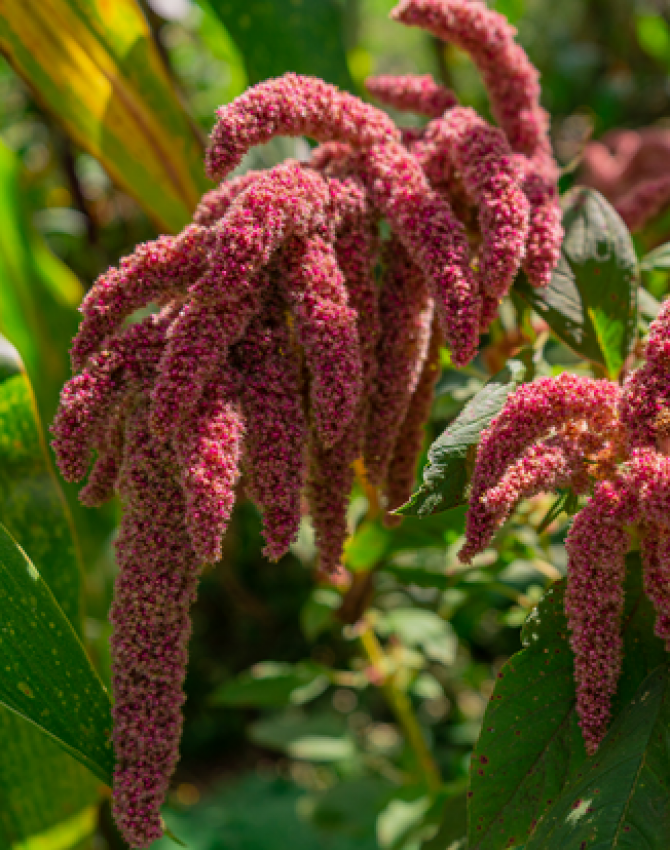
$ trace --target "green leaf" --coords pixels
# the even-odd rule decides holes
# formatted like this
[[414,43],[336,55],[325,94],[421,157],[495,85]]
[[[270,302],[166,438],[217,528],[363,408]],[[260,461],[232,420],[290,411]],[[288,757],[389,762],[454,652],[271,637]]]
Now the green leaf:
[[383,638],[393,635],[408,647],[421,647],[428,657],[448,665],[454,662],[458,643],[458,639],[450,623],[443,619],[433,611],[415,608],[395,608],[380,615],[375,622],[375,629]]
[[293,758],[306,761],[325,762],[335,762],[352,759],[356,752],[354,741],[347,734],[344,722],[341,718],[330,715],[305,715],[289,714],[255,722],[249,729],[249,738],[257,745],[283,752]]
[[645,255],[640,262],[640,268],[642,271],[649,272],[657,270],[662,271],[666,271],[670,270],[670,242],[666,242]]
[[611,205],[597,191],[577,186],[562,198],[564,237],[558,265],[548,286],[544,289],[532,288],[523,274],[516,281],[517,290],[560,339],[579,355],[605,368],[612,379],[616,378],[634,345],[637,326],[638,263],[630,235],[625,225]]
[[374,838],[377,815],[395,788],[389,781],[378,777],[363,777],[337,783],[322,793],[309,798],[304,808],[308,821],[320,830],[328,832],[335,832],[358,838],[365,836]]
[[440,813],[439,828],[433,837],[421,844],[421,850],[465,850],[467,825],[466,818],[466,794],[464,790],[462,793],[452,794],[440,800]]
[[300,612],[300,620],[301,628],[308,641],[313,641],[321,634],[329,629],[334,622],[334,614],[340,606],[342,601],[341,595],[335,590],[327,588],[316,588],[310,594]]
[[281,707],[291,705],[301,705],[316,698],[325,691],[329,684],[329,679],[324,673],[324,668],[309,662],[295,665],[267,662],[259,664],[216,690],[211,698],[213,704],[232,706],[271,707]]
[[527,350],[523,355],[524,359],[516,358],[510,359],[505,368],[489,380],[483,388],[466,406],[456,419],[431,446],[428,452],[428,462],[423,472],[423,484],[407,503],[396,510],[396,514],[422,517],[442,512],[467,503],[467,487],[470,476],[470,468],[481,433],[501,410],[510,394],[523,382],[531,378],[532,366],[529,359],[530,354]]
[[109,736],[111,729],[110,702],[104,687],[97,676],[75,631],[32,562],[0,524],[0,602],[3,626],[0,630],[0,646],[3,666],[0,670],[0,703],[29,721],[56,740],[62,747],[107,784],[111,784],[113,757]]
[[77,144],[99,160],[115,182],[134,197],[162,230],[177,231],[188,222],[199,197],[207,186],[203,170],[201,145],[182,106],[149,31],[145,17],[136,0],[29,0],[4,4],[0,22],[0,49],[34,92],[39,102],[59,120]]
[[623,850],[665,850],[670,844],[670,807],[668,793],[670,777],[670,679],[668,668],[665,664],[647,677],[632,700],[616,719],[595,756],[583,765],[578,776],[573,779],[538,825],[526,846],[526,850],[581,850],[585,848],[619,848]]
[[31,211],[27,204],[22,170],[17,156],[0,141],[0,285],[2,289],[2,308],[0,312],[0,330],[21,352],[36,393],[41,413],[50,420],[55,412],[61,387],[70,375],[68,348],[78,326],[80,317],[77,308],[84,294],[83,286],[68,267],[52,254],[32,224]]
[[[472,757],[468,820],[470,850],[492,850],[523,843],[534,826],[557,799],[586,760],[576,713],[572,653],[569,646],[567,623],[563,609],[564,579],[551,588],[527,620],[522,632],[523,650],[508,661],[501,671],[483,720],[482,731]],[[644,678],[665,659],[664,643],[653,636],[654,610],[642,590],[639,553],[631,553],[627,559],[626,605],[623,624],[624,650],[623,668],[614,705],[615,714],[630,701]]]
[[647,290],[640,286],[638,293],[639,310],[641,315],[650,321],[656,318],[660,310],[660,302],[650,294]]
[[343,6],[336,0],[321,0],[317,3],[297,3],[291,0],[199,0],[201,6],[209,5],[221,19],[242,53],[250,82],[254,83],[283,74],[288,71],[316,76],[350,91],[353,87],[353,82],[347,65],[343,39]]
[[[71,521],[48,460],[31,389],[16,351],[0,336],[0,519],[20,544],[30,552],[43,577],[36,582],[31,576],[24,553],[4,533],[3,566],[6,553],[14,567],[7,577],[1,567],[0,630],[0,672],[1,694],[8,690],[13,709],[24,709],[37,724],[77,729],[73,680],[66,675],[69,663],[53,633],[57,628],[68,633],[83,665],[89,664],[72,628],[81,633],[81,579]],[[99,781],[53,739],[18,714],[0,705],[0,846],[19,850],[37,850],[41,847],[69,850],[96,830]],[[60,671],[65,708],[57,700],[43,699],[33,679],[32,666],[43,664],[37,677],[48,677],[53,670]],[[42,637],[38,654],[30,655],[43,630],[29,624],[35,621],[32,600],[40,598],[49,601],[44,620],[49,634]],[[8,592],[7,582],[23,582],[25,592]],[[102,689],[93,671],[88,673],[99,692]],[[28,631],[18,628],[22,622]]]

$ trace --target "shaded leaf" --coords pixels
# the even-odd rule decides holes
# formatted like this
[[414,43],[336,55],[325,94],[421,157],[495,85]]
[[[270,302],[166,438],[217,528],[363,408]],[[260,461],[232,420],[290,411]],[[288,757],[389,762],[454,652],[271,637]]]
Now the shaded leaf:
[[466,504],[467,500],[466,491],[470,476],[470,467],[474,459],[474,452],[482,432],[500,411],[511,393],[523,382],[530,379],[532,368],[528,356],[523,359],[517,358],[510,359],[505,368],[489,380],[483,388],[466,406],[456,419],[431,446],[428,452],[428,462],[423,471],[423,484],[407,503],[392,513],[403,515],[426,516]]
[[65,750],[86,766],[105,783],[111,784],[113,757],[109,734],[111,730],[110,701],[73,628],[33,564],[4,528],[0,524],[0,602],[3,614],[0,643],[4,668],[0,673],[0,703],[32,723],[55,739]]
[[405,645],[411,647],[421,647],[428,657],[449,665],[455,660],[458,640],[450,623],[443,619],[433,611],[415,608],[395,608],[380,615],[375,622],[375,630],[384,637],[394,635]]
[[[523,650],[508,661],[501,671],[483,720],[482,731],[473,753],[468,817],[469,847],[473,850],[493,850],[522,843],[535,825],[556,800],[586,759],[576,713],[572,654],[568,641],[567,623],[563,609],[564,579],[553,585],[527,620],[522,632]],[[642,680],[666,658],[663,643],[653,636],[654,611],[642,590],[639,552],[627,557],[626,607],[623,624],[624,650],[623,668],[614,705],[614,714],[631,700]]]
[[560,339],[578,354],[605,368],[611,378],[616,378],[634,345],[637,326],[638,263],[630,234],[615,210],[599,193],[585,187],[578,187],[563,195],[563,225],[565,233],[558,265],[548,286],[542,289],[531,287],[524,275],[520,275],[515,285],[517,290]]
[[333,762],[351,759],[355,755],[356,749],[353,741],[346,732],[344,721],[331,715],[316,715],[308,716],[291,714],[258,721],[250,726],[249,738],[258,745],[283,752],[296,759],[319,762]]
[[670,844],[670,735],[670,678],[668,668],[665,664],[647,677],[629,704],[623,709],[600,746],[597,754],[586,762],[536,828],[526,846],[526,850],[587,850],[616,847],[622,850],[665,850]]
[[301,705],[319,696],[329,686],[329,679],[324,673],[324,668],[309,662],[293,665],[268,662],[257,665],[216,690],[211,698],[212,703],[220,705],[262,707]]
[[306,638],[311,641],[315,640],[319,635],[330,628],[334,621],[334,612],[341,606],[342,598],[337,591],[326,588],[316,588],[311,592],[300,613],[300,621],[302,630]]
[[251,84],[291,71],[318,77],[348,90],[354,88],[347,64],[343,40],[343,7],[337,0],[321,0],[317,3],[298,3],[286,0],[198,0],[202,6],[209,5],[221,19],[241,51]]
[[395,788],[388,780],[376,777],[364,777],[338,783],[324,792],[310,798],[305,808],[308,820],[321,830],[341,833],[355,837],[369,836],[374,838],[377,815],[384,805]]
[[465,850],[467,825],[466,812],[466,794],[464,790],[462,793],[448,795],[446,801],[443,796],[439,801],[439,828],[433,837],[424,842],[421,846],[421,850]]
[[63,124],[76,143],[99,160],[117,184],[135,198],[162,230],[177,231],[189,221],[200,194],[207,186],[203,171],[201,146],[175,92],[147,26],[146,20],[136,0],[25,0],[19,3],[0,0],[0,48],[13,66],[34,91],[38,100]]

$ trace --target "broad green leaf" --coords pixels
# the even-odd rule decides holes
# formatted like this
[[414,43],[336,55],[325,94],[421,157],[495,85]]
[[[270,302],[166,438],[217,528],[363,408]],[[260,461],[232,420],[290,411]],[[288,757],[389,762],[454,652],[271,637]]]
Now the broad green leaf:
[[644,256],[640,262],[640,270],[647,272],[657,270],[662,271],[666,271],[670,270],[670,242],[667,242],[654,249]]
[[462,793],[452,794],[440,800],[440,811],[439,828],[433,837],[421,844],[421,850],[465,850],[467,825],[466,820],[466,794],[464,790]]
[[343,7],[337,0],[321,0],[317,3],[297,3],[291,0],[199,0],[200,5],[209,5],[221,19],[241,51],[249,79],[253,83],[291,71],[318,77],[351,91],[353,83],[347,64],[343,40]]
[[595,756],[583,765],[578,776],[572,780],[534,831],[525,850],[572,850],[616,848],[620,850],[666,850],[670,844],[670,799],[668,793],[670,770],[670,678],[667,665],[663,665],[647,677],[632,700],[623,710],[614,723]]
[[0,286],[1,290],[0,331],[20,352],[35,390],[41,412],[49,421],[55,412],[61,387],[70,376],[68,348],[78,326],[80,317],[77,308],[84,294],[83,286],[68,267],[52,254],[32,224],[31,211],[27,205],[20,164],[15,154],[0,141]]
[[[528,619],[522,631],[523,650],[508,661],[501,671],[483,720],[482,731],[472,757],[468,820],[470,850],[493,850],[522,843],[535,825],[556,800],[583,764],[585,755],[576,713],[572,653],[569,646],[567,623],[563,609],[564,579],[550,589]],[[614,707],[615,714],[631,700],[643,679],[665,659],[664,644],[653,635],[654,611],[642,590],[639,552],[627,557],[626,607],[623,624],[624,662]]]
[[0,48],[12,65],[34,91],[38,100],[59,120],[77,143],[100,161],[115,182],[136,199],[162,230],[179,231],[190,219],[194,206],[207,184],[203,172],[201,147],[189,120],[182,107],[156,47],[151,38],[145,18],[136,0],[21,0],[0,0]]
[[29,721],[49,735],[104,782],[111,784],[113,757],[109,735],[111,731],[110,701],[74,629],[35,567],[4,527],[0,524],[0,602],[3,624],[0,630],[2,665],[0,672],[0,703]]
[[466,406],[456,419],[431,446],[428,452],[428,462],[423,472],[423,483],[406,504],[393,512],[397,514],[422,517],[446,511],[467,503],[467,487],[470,476],[470,467],[474,459],[474,453],[482,432],[500,411],[511,393],[523,382],[529,379],[532,367],[527,359],[512,358],[503,370],[489,380],[483,388]]
[[251,669],[225,684],[214,692],[211,698],[213,704],[233,706],[272,707],[304,704],[322,694],[329,684],[329,679],[324,673],[324,668],[309,662],[295,665],[268,662],[256,665]]
[[660,302],[655,298],[645,289],[640,287],[638,291],[639,311],[642,316],[650,321],[656,318],[660,309]]
[[395,787],[387,780],[379,777],[363,777],[339,782],[321,793],[309,797],[303,809],[309,822],[324,832],[334,832],[360,838],[367,835],[374,838],[377,815],[393,792]]
[[[76,704],[67,660],[52,634],[60,620],[49,618],[46,627],[49,633],[35,656],[29,655],[38,636],[38,626],[27,625],[28,635],[18,628],[26,599],[32,623],[34,622],[32,601],[45,596],[62,621],[61,630],[69,632],[84,665],[89,664],[72,629],[81,630],[81,580],[72,528],[64,500],[50,468],[29,383],[15,350],[0,336],[0,519],[25,549],[30,549],[43,577],[36,582],[31,576],[24,554],[5,538],[10,562],[17,568],[6,581],[24,581],[26,592],[8,592],[4,571],[0,604],[1,649],[0,682],[17,709],[24,705],[37,723],[51,724],[58,714],[62,725],[74,727],[75,712],[70,707]],[[0,846],[20,850],[70,850],[94,830],[99,783],[83,765],[67,754],[55,740],[15,713],[0,705]],[[41,662],[44,668],[37,672],[43,677],[51,670],[61,670],[66,711],[55,702],[39,700],[27,666]],[[90,674],[98,690],[100,686],[91,670]]]
[[330,715],[298,715],[289,714],[258,721],[249,728],[250,739],[257,745],[280,751],[295,759],[319,762],[334,762],[350,760],[355,756],[356,750],[354,742],[347,732],[344,722],[341,718]]
[[598,192],[578,186],[562,198],[564,236],[559,263],[548,286],[542,289],[532,288],[523,274],[518,277],[516,289],[561,340],[581,356],[604,367],[611,378],[616,378],[634,345],[637,326],[638,263],[630,234],[615,210]]

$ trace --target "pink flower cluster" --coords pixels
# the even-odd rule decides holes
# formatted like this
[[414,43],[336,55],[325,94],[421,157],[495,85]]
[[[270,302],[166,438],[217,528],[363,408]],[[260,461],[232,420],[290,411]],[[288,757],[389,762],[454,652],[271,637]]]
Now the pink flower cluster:
[[580,182],[599,191],[610,200],[631,231],[641,230],[647,222],[658,214],[670,204],[670,170],[667,165],[670,152],[670,131],[659,127],[650,127],[639,130],[614,130],[604,135],[601,140],[589,142],[585,147],[580,175]]
[[[117,821],[131,846],[145,848],[162,833],[159,809],[178,755],[190,606],[202,564],[218,560],[241,474],[246,492],[261,509],[267,556],[278,560],[296,537],[305,499],[315,527],[321,574],[340,579],[354,461],[363,457],[371,481],[382,488],[390,508],[404,502],[411,491],[445,340],[456,365],[466,364],[477,352],[480,332],[494,317],[522,262],[533,284],[545,285],[556,262],[561,235],[546,116],[538,104],[537,76],[500,17],[477,2],[416,0],[402,4],[395,16],[409,23],[423,25],[467,48],[483,71],[500,128],[491,126],[429,78],[377,78],[369,89],[387,104],[424,113],[433,119],[424,130],[401,132],[384,112],[319,80],[292,74],[257,85],[219,111],[206,158],[207,173],[220,184],[204,197],[185,231],[143,245],[98,279],[82,304],[83,320],[71,350],[75,375],[65,386],[52,434],[59,465],[67,480],[81,480],[97,455],[81,499],[94,506],[118,491],[126,507],[116,550],[120,569],[112,612],[116,766],[114,800]],[[267,171],[230,176],[250,148],[277,135],[308,136],[320,143],[306,165],[289,160]],[[153,304],[160,312],[133,324],[133,313]],[[380,220],[387,221],[392,235],[382,247]]]
[[566,486],[578,494],[592,494],[584,508],[577,515],[567,538],[568,572],[565,604],[575,661],[577,709],[587,751],[594,754],[610,722],[610,701],[617,688],[622,658],[621,622],[624,600],[625,556],[631,542],[625,526],[637,525],[642,538],[644,587],[657,612],[656,633],[670,649],[670,392],[666,378],[670,370],[670,299],[651,326],[645,349],[646,363],[629,375],[622,389],[614,383],[564,373],[556,378],[543,378],[517,389],[481,437],[473,476],[465,544],[459,556],[466,564],[487,546],[496,530],[504,523],[520,499]]

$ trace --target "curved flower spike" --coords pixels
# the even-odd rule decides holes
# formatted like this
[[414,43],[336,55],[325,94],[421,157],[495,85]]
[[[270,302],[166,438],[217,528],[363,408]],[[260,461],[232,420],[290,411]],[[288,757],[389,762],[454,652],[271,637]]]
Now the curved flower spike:
[[670,651],[670,533],[667,528],[663,529],[653,525],[648,528],[641,541],[641,549],[643,569],[644,589],[646,594],[652,602],[657,613],[657,617],[654,630],[657,637],[665,641],[666,651]]
[[247,428],[244,459],[246,491],[262,511],[264,536],[267,544],[263,554],[276,561],[285,553],[298,534],[301,517],[301,495],[306,479],[306,463],[307,423],[302,401],[302,381],[300,360],[291,340],[286,318],[279,305],[266,309],[251,324],[242,342],[238,344],[231,358],[240,376],[241,400]]
[[[387,473],[385,490],[388,510],[392,510],[404,504],[411,495],[415,485],[417,460],[423,446],[425,434],[424,430],[431,413],[435,385],[441,374],[440,363],[441,332],[437,321],[433,320],[432,332],[428,351],[420,378],[410,402],[406,415],[398,433],[393,456]],[[383,523],[388,527],[396,526],[402,521],[401,517],[387,513]]]
[[182,292],[204,271],[207,255],[207,230],[197,225],[190,225],[178,236],[162,236],[155,241],[139,245],[133,254],[122,259],[119,267],[111,269],[99,277],[84,299],[80,308],[83,318],[71,349],[73,369],[77,371],[83,368],[88,358],[102,347],[106,338],[118,330],[126,318],[139,308]]
[[265,143],[276,136],[308,136],[320,142],[339,141],[364,147],[399,137],[398,131],[390,118],[379,110],[356,97],[316,78],[289,74],[260,83],[217,111],[218,119],[211,135],[205,159],[206,172],[211,179],[219,181],[238,165],[246,152],[253,146]]
[[665,530],[670,530],[670,458],[652,448],[634,449],[626,466],[626,477],[636,492],[645,520]]
[[225,215],[236,198],[265,172],[250,170],[241,175],[220,183],[216,188],[203,195],[193,215],[193,222],[201,226],[211,226]]
[[225,357],[226,349],[240,340],[249,322],[260,308],[260,297],[266,286],[266,277],[261,273],[273,256],[291,236],[301,237],[320,229],[327,231],[337,225],[332,214],[332,197],[327,183],[320,174],[290,162],[274,168],[254,181],[233,203],[228,213],[210,229],[211,241],[207,269],[189,291],[191,299],[171,328],[169,342],[160,367],[160,373],[152,394],[151,428],[158,437],[168,440],[178,429],[181,422]]
[[438,193],[431,189],[419,164],[400,144],[390,143],[377,146],[361,154],[361,176],[368,186],[375,203],[387,218],[392,229],[412,259],[428,279],[452,354],[453,362],[459,366],[467,364],[477,351],[481,313],[481,295],[469,263],[469,248],[464,228],[454,216],[449,205]]
[[642,230],[646,223],[661,212],[670,202],[670,175],[666,175],[659,178],[643,181],[634,187],[614,204],[615,208],[631,232]]
[[590,756],[595,752],[607,729],[611,714],[610,701],[615,692],[621,668],[622,646],[620,627],[624,601],[625,557],[630,541],[623,526],[638,520],[639,512],[634,490],[622,479],[597,484],[592,498],[576,517],[566,541],[568,556],[568,574],[565,598],[565,608],[571,633],[571,644],[575,657],[575,674],[577,694],[577,709],[587,752]]
[[458,104],[458,99],[452,91],[439,84],[429,75],[405,75],[400,76],[380,75],[365,79],[365,86],[369,93],[383,104],[401,111],[415,113],[433,118],[441,117],[445,112]]
[[480,227],[483,239],[479,272],[482,291],[498,299],[507,293],[524,257],[529,221],[529,204],[522,187],[524,175],[519,162],[513,156],[506,138],[500,129],[492,127],[469,108],[453,108],[444,119],[435,120],[428,125],[419,160],[428,172],[431,166],[424,160],[446,155],[451,159],[454,169],[460,173],[467,192],[479,207]]
[[616,426],[616,416],[620,393],[618,385],[605,380],[596,380],[568,373],[563,373],[555,378],[541,378],[520,387],[510,396],[502,410],[483,433],[478,450],[472,484],[472,499],[475,504],[481,495],[497,484],[507,468],[519,458],[527,447],[538,441],[553,429],[557,429],[569,422],[586,421],[590,435],[609,437]]
[[119,484],[126,505],[115,547],[119,569],[110,616],[114,629],[111,640],[113,675],[113,740],[116,758],[113,806],[114,817],[127,843],[134,848],[146,848],[163,833],[160,809],[177,761],[182,722],[180,709],[185,699],[182,690],[187,660],[187,644],[190,633],[189,608],[195,597],[200,563],[192,551],[184,520],[184,500],[170,455],[153,441],[147,426],[147,402],[137,397],[126,431],[126,444]]
[[127,395],[117,405],[115,410],[111,411],[96,445],[98,455],[88,476],[88,481],[79,494],[80,502],[89,507],[98,507],[102,505],[113,497],[122,462],[125,439],[124,435],[129,403]]
[[582,463],[585,453],[580,440],[571,435],[563,433],[530,446],[521,457],[509,466],[498,482],[483,492],[478,488],[471,501],[467,519],[466,543],[457,556],[462,563],[470,563],[473,557],[485,549],[498,529],[503,525],[521,499],[530,498],[543,492],[549,492],[572,485],[582,472]]
[[296,240],[288,247],[282,284],[294,318],[297,341],[303,346],[311,376],[309,395],[317,432],[325,447],[330,447],[338,441],[355,413],[362,392],[362,367],[356,313],[348,305],[348,295],[343,276],[337,264],[334,248],[319,236],[315,235],[303,240]]
[[68,381],[61,392],[60,405],[51,428],[54,438],[52,444],[61,473],[69,481],[79,481],[85,476],[89,466],[91,453],[113,407],[129,384],[141,387],[145,381],[147,361],[157,363],[164,346],[166,329],[172,316],[169,311],[157,316],[150,316],[140,322],[125,329],[108,339],[105,349],[93,356],[85,370]]
[[199,562],[212,563],[221,558],[221,541],[227,527],[235,503],[235,487],[239,479],[245,424],[232,380],[217,375],[218,380],[207,385],[186,419],[176,447],[181,473],[181,481],[186,501],[186,524],[192,545]]
[[367,473],[372,485],[384,482],[400,428],[404,420],[424,367],[430,341],[434,307],[424,275],[412,261],[397,240],[392,239],[386,252],[387,267],[380,300],[380,316],[383,330],[378,350],[378,373],[372,389],[364,447]]
[[403,0],[391,14],[394,19],[411,26],[420,26],[443,40],[454,43],[469,53],[482,75],[490,98],[492,113],[508,137],[512,150],[526,156],[524,190],[530,202],[530,231],[524,267],[533,286],[546,286],[559,257],[562,238],[561,219],[556,185],[558,170],[552,155],[548,132],[549,126],[548,114],[540,105],[539,75],[522,48],[514,40],[516,31],[501,14],[488,9],[477,0]]

